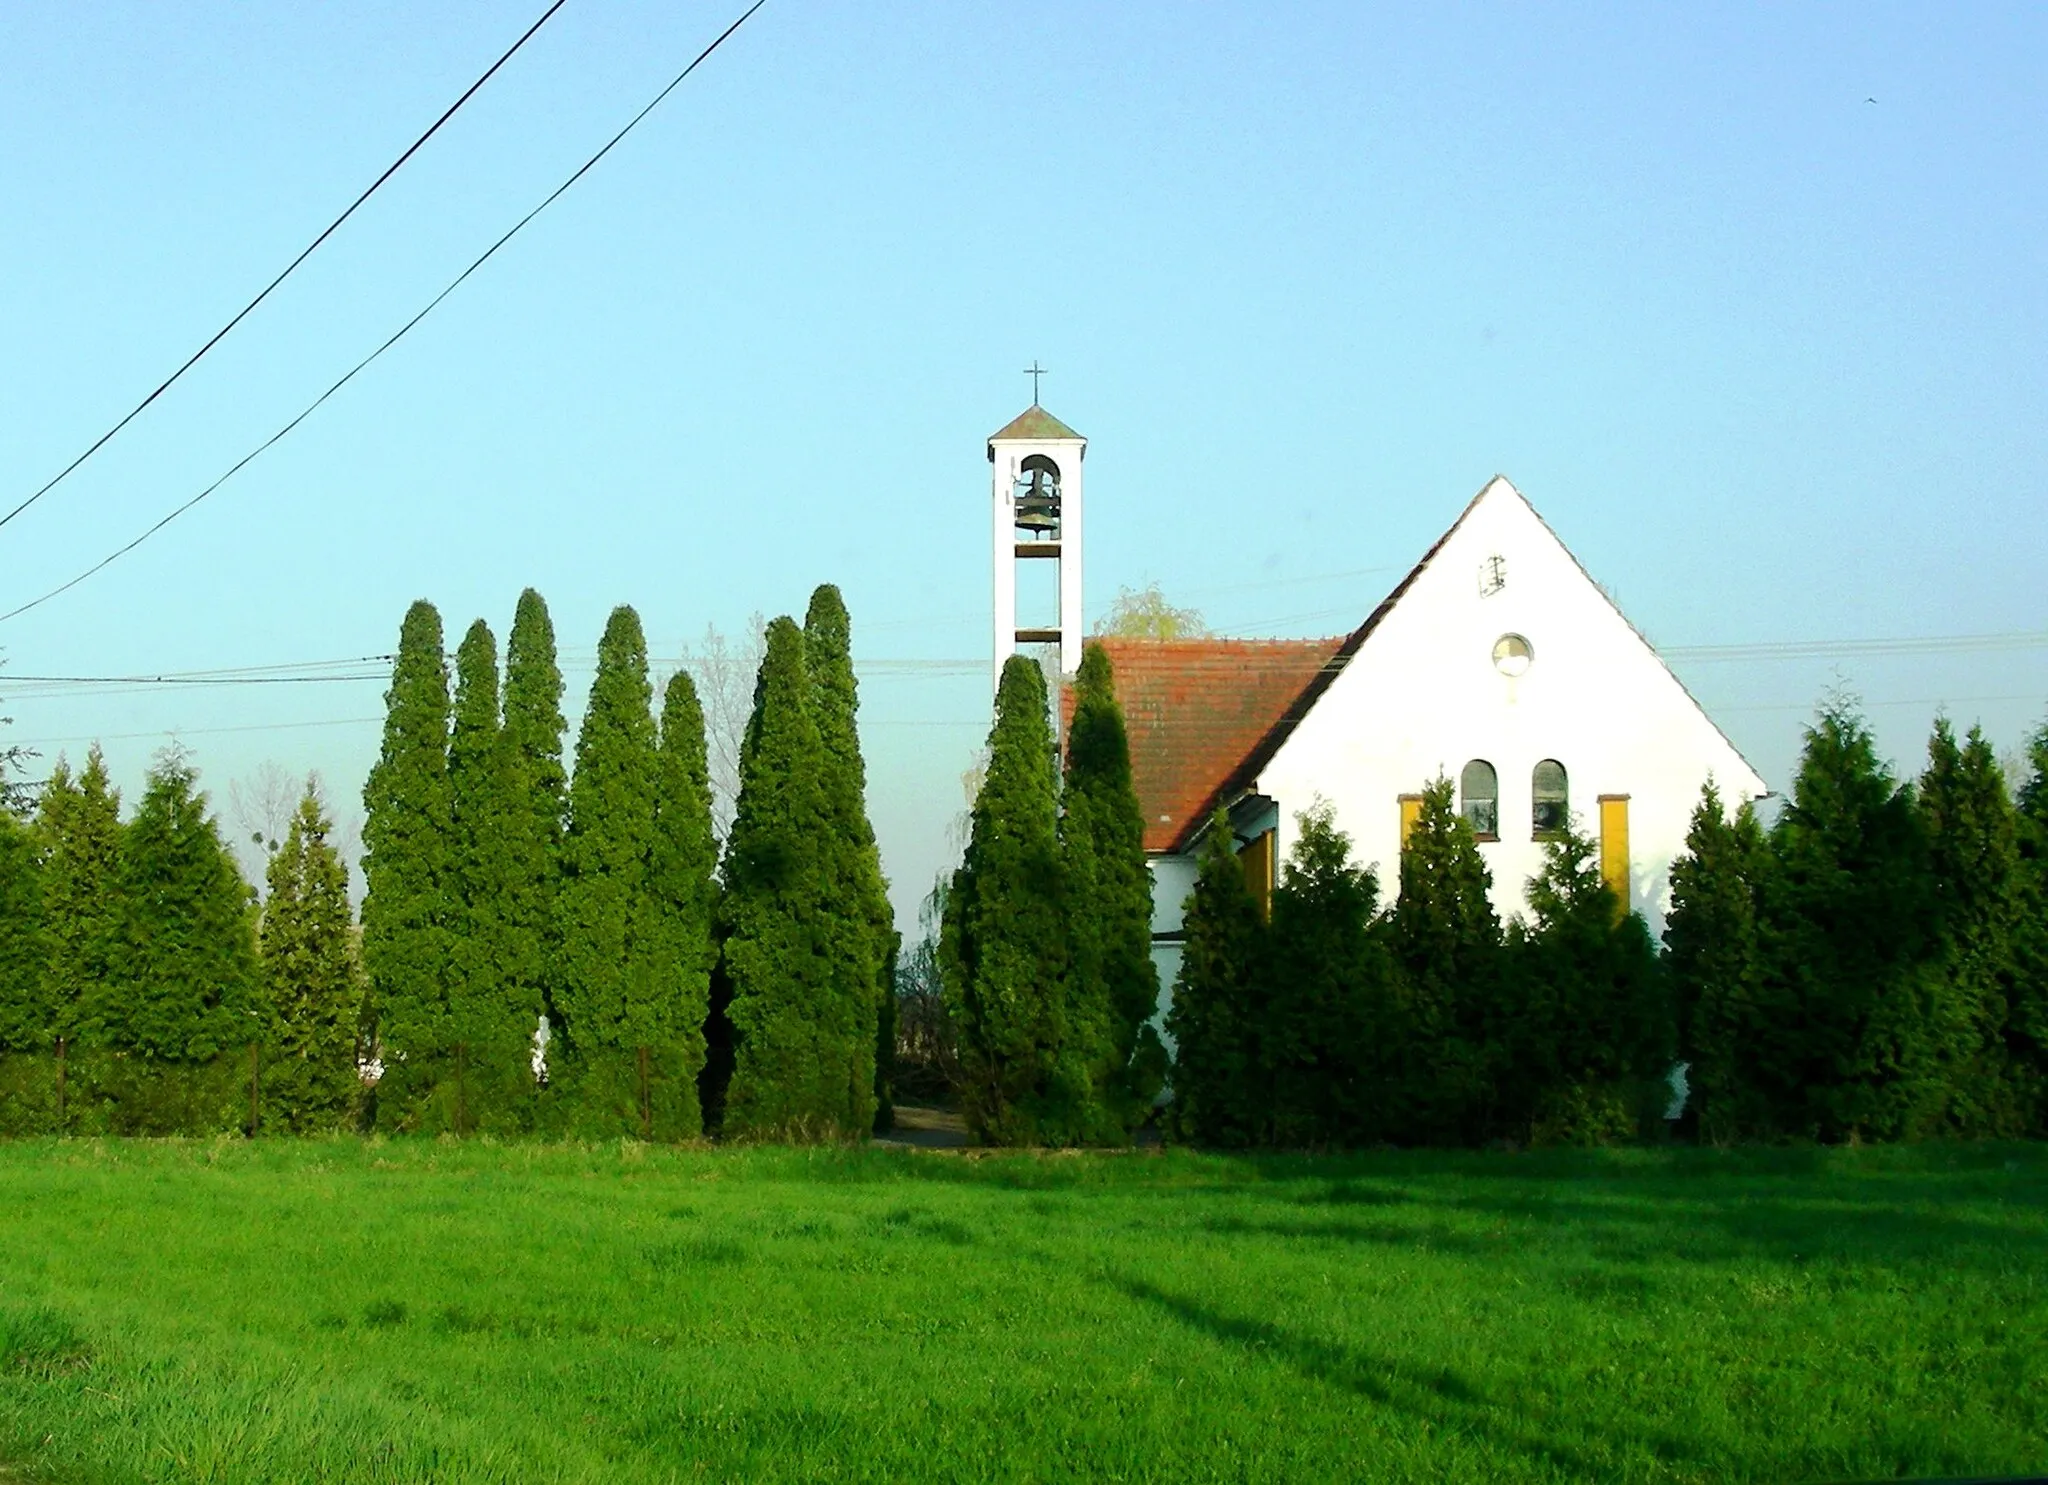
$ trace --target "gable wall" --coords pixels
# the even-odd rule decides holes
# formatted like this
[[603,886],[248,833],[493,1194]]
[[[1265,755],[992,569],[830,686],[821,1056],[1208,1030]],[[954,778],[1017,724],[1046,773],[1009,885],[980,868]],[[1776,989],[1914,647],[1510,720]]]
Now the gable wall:
[[[1442,773],[1456,782],[1467,759],[1485,758],[1500,777],[1500,839],[1479,848],[1493,875],[1495,905],[1505,916],[1524,909],[1523,884],[1541,868],[1543,848],[1531,831],[1531,769],[1548,757],[1566,766],[1574,821],[1597,839],[1599,794],[1630,794],[1631,902],[1659,933],[1668,903],[1668,867],[1680,850],[1701,785],[1711,773],[1731,802],[1764,793],[1764,786],[1510,484],[1496,480],[1265,768],[1257,787],[1281,803],[1281,849],[1291,846],[1295,813],[1320,795],[1330,801],[1362,860],[1377,863],[1385,900],[1398,889],[1399,797]],[[1535,656],[1525,676],[1511,681],[1497,671],[1490,655],[1496,639],[1510,631],[1528,638]],[[1506,559],[1506,586],[1482,598],[1478,576],[1485,557]]]

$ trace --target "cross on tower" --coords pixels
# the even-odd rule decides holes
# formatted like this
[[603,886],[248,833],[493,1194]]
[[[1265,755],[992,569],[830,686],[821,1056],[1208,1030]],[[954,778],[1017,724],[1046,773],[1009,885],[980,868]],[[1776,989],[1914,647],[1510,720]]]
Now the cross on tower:
[[1034,357],[1033,366],[1025,369],[1024,373],[1033,377],[1033,405],[1037,406],[1039,402],[1039,378],[1045,373],[1047,369],[1040,367]]

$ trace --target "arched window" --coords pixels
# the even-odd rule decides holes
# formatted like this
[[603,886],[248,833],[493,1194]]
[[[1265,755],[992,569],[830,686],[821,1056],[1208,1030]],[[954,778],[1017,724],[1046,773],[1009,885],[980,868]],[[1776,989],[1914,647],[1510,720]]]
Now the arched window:
[[1568,779],[1563,765],[1555,760],[1547,759],[1536,764],[1532,773],[1532,830],[1534,840],[1558,839],[1567,830],[1569,821]]
[[1496,771],[1489,762],[1475,759],[1465,765],[1460,777],[1460,812],[1480,840],[1498,839],[1498,785]]

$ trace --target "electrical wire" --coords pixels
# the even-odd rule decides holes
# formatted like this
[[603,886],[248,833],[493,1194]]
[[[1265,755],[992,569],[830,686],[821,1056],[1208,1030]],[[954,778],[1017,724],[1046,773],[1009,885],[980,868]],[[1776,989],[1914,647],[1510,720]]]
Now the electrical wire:
[[[0,670],[0,691],[19,686],[99,687],[109,689],[295,683],[330,680],[348,682],[386,679],[395,655],[376,654],[309,661],[198,670],[110,675],[16,675]],[[1674,647],[1657,650],[1664,658],[1720,660],[1778,660],[1959,653],[2048,647],[2048,632],[2010,631],[1975,635],[1767,642],[1750,645]],[[986,675],[990,667],[986,657],[876,657],[855,659],[856,673],[869,679]],[[596,647],[574,646],[558,649],[556,662],[568,674],[587,674],[595,669]],[[658,665],[690,664],[691,656],[672,657],[657,653],[653,658]],[[46,697],[54,692],[40,689],[26,694]],[[1334,658],[1326,668],[1342,668]]]
[[167,675],[102,677],[25,675],[10,678],[14,683],[49,683],[73,685],[118,686],[139,686],[151,689],[184,686],[213,686],[299,684],[341,681],[388,680],[389,670],[354,673],[333,672],[313,675],[227,676],[212,677]]
[[1668,647],[1658,650],[1665,658],[1705,662],[1960,653],[1973,651],[2010,650],[2048,646],[2048,631],[2016,631],[1976,635],[1765,642],[1746,644]]
[[[197,728],[174,727],[120,734],[83,734],[71,737],[27,739],[17,745],[33,750],[67,743],[102,742],[383,724],[385,716],[365,716]],[[1958,706],[1983,703],[2041,700],[2037,693],[1879,699],[1863,699],[1857,704],[1868,709],[1908,706]],[[981,729],[987,726],[987,717],[975,716],[952,719],[922,718],[913,719],[873,718],[863,721],[861,729]],[[1813,701],[1726,705],[1707,703],[1707,710],[1714,714],[1793,711],[1811,712]]]
[[246,724],[204,728],[169,728],[121,734],[98,734],[28,740],[17,745],[31,749],[53,747],[62,744],[154,739],[209,735],[321,728],[329,727],[380,724],[386,719],[381,716],[370,716],[256,724]]
[[[2035,692],[1992,695],[1977,695],[1882,699],[1874,700],[1859,698],[1855,703],[1858,708],[1872,708],[1906,706],[1946,706],[1992,702],[2037,701],[2048,700],[2048,693]],[[1710,705],[1708,709],[1714,713],[1786,711],[1812,711],[1816,703],[1809,701],[1797,702],[1721,705]]]
[[11,620],[76,587],[139,546],[211,495],[242,469],[288,435],[361,372],[401,340],[514,237],[573,186],[633,130],[763,5],[767,0],[756,0],[604,145],[543,200],[521,218],[410,319],[272,435],[228,469],[222,476],[119,548],[61,585],[0,615],[0,622]]
[[1,528],[39,501],[98,451],[162,395],[233,330],[321,246],[439,130],[567,1],[556,1],[391,164],[281,272],[154,390],[45,484],[0,518]]

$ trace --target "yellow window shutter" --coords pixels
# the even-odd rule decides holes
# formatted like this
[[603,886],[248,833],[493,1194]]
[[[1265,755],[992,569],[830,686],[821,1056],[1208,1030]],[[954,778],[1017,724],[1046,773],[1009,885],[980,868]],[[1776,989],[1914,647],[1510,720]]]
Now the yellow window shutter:
[[1276,875],[1276,832],[1268,830],[1246,843],[1239,853],[1239,859],[1249,890],[1257,903],[1262,920],[1270,921],[1272,901]]
[[1600,870],[1603,881],[1614,893],[1625,913],[1631,903],[1630,889],[1629,796],[1625,794],[1604,794],[1598,797]]
[[1413,793],[1399,795],[1400,843],[1404,850],[1419,819],[1422,803],[1422,795]]

